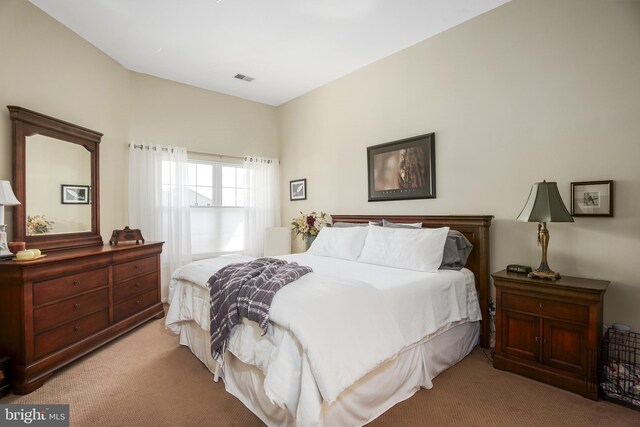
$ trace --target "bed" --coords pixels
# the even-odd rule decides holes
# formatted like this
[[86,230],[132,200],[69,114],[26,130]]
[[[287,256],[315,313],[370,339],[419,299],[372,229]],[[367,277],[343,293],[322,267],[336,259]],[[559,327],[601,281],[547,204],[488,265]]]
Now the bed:
[[[364,425],[397,403],[410,397],[421,388],[431,388],[433,378],[462,359],[477,345],[488,346],[488,333],[487,310],[489,298],[489,229],[492,216],[390,216],[332,215],[333,222],[362,223],[384,219],[394,222],[413,223],[420,222],[427,228],[448,227],[460,231],[475,246],[463,270],[424,273],[305,254],[294,254],[280,258],[311,266],[314,272],[283,288],[274,298],[268,332],[264,334],[257,324],[245,319],[233,329],[225,354],[221,376],[228,392],[235,396],[265,423],[272,426],[336,426]],[[219,364],[211,357],[209,327],[209,294],[204,284],[210,275],[226,264],[250,260],[242,255],[198,261],[178,271],[171,282],[166,326],[180,336],[180,345],[185,345],[214,373],[219,372]],[[296,331],[306,320],[330,311],[319,325],[305,325],[313,331],[313,340],[304,341]],[[353,295],[368,294],[367,309],[352,309],[347,303],[349,289]],[[316,292],[313,305],[296,307],[296,292]],[[338,299],[332,294],[322,295],[329,280],[346,296]],[[299,311],[293,324],[279,318],[278,313]],[[341,333],[322,342],[324,331],[339,329]],[[327,359],[344,375],[329,375]]]

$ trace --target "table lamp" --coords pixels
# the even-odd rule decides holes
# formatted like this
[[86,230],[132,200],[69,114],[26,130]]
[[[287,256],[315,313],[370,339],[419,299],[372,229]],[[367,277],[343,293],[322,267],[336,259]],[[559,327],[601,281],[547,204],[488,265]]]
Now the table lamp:
[[12,189],[9,181],[4,180],[0,180],[0,257],[13,257],[13,254],[8,250],[7,237],[5,229],[6,225],[4,223],[4,206],[12,206],[19,205],[20,203],[15,196]]
[[528,275],[534,277],[555,280],[560,278],[560,274],[551,270],[547,262],[547,254],[549,238],[549,232],[546,226],[546,222],[574,222],[573,218],[566,208],[559,193],[556,182],[535,182],[532,187],[526,204],[517,218],[517,221],[524,222],[538,222],[538,244],[542,246],[542,258],[540,266]]

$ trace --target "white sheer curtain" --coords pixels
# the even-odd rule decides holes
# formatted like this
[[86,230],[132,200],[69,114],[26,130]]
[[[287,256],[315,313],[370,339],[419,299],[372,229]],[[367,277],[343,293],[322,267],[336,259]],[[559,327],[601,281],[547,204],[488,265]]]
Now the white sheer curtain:
[[143,146],[131,144],[129,152],[129,227],[141,229],[143,235],[147,241],[165,241],[161,258],[162,300],[167,301],[169,280],[175,269],[191,261],[190,217],[187,148],[177,147]]
[[244,253],[250,256],[259,257],[263,255],[264,237],[267,228],[280,226],[280,196],[279,173],[279,160],[256,157],[246,157],[243,163],[245,171],[246,194],[245,198],[244,245]]

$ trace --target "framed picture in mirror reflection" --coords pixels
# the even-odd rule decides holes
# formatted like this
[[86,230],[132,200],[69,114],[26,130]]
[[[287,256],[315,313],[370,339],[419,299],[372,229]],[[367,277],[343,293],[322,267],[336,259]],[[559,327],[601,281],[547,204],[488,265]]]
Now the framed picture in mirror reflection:
[[61,184],[61,204],[90,204],[90,186],[80,185],[73,185]]

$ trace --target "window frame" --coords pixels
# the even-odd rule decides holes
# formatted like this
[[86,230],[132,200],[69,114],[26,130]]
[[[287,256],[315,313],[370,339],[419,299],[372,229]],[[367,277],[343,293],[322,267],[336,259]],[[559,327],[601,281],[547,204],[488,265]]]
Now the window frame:
[[[199,159],[188,159],[188,168],[193,164],[196,169],[194,173],[196,182],[194,186],[190,181],[191,172],[189,171],[189,180],[188,184],[189,190],[195,189],[196,195],[196,205],[190,204],[190,208],[245,208],[243,196],[243,204],[238,205],[239,194],[246,192],[247,189],[245,184],[246,176],[242,177],[242,181],[243,186],[238,186],[239,176],[247,173],[241,163],[224,162],[203,160]],[[212,186],[202,185],[198,185],[197,180],[198,175],[197,168],[198,164],[208,165],[212,166]],[[197,204],[198,187],[212,189],[212,204],[207,206]],[[235,168],[235,186],[224,186],[223,168]],[[224,205],[223,189],[234,189],[234,205]]]
[[[216,210],[218,214],[230,210],[244,210],[245,205],[238,205],[238,201],[240,192],[246,192],[246,171],[242,164],[238,162],[229,162],[196,158],[188,158],[188,184],[189,190],[195,192],[195,200],[196,204],[191,204],[191,193],[189,196],[189,208],[197,210],[208,209]],[[198,230],[194,230],[192,221],[191,234],[192,246],[192,258],[195,260],[203,259],[230,254],[242,254],[244,250],[244,243],[242,248],[237,250],[227,251],[195,252],[193,250],[198,245],[194,245],[193,235],[198,233]],[[198,185],[198,171],[197,169],[199,164],[212,166],[211,175],[211,186],[205,185]],[[212,194],[211,201],[212,205],[201,205],[197,204],[198,198],[198,188],[211,188]],[[227,167],[235,169],[235,177],[234,186],[223,186],[223,168]],[[235,190],[234,205],[223,205],[223,189],[231,189]],[[195,178],[195,182],[191,182],[191,175]],[[244,185],[241,187],[237,186],[240,183]],[[193,166],[195,170],[190,170]],[[245,200],[243,196],[241,200]],[[242,232],[244,236],[244,228]]]

